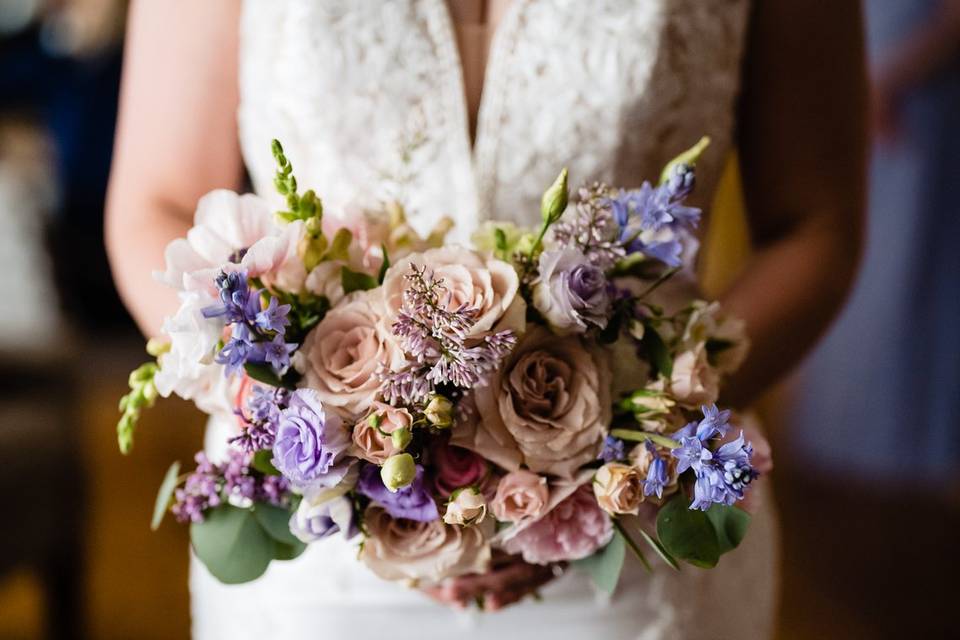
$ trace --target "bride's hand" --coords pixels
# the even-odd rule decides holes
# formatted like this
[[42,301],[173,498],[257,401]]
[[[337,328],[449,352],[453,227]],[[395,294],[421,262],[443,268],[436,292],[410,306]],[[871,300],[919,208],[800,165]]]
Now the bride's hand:
[[556,575],[553,567],[528,564],[518,557],[495,552],[491,570],[483,574],[474,574],[448,579],[438,586],[423,589],[425,593],[438,602],[457,608],[464,608],[473,601],[480,603],[483,609],[489,611],[496,611],[519,601],[553,579]]

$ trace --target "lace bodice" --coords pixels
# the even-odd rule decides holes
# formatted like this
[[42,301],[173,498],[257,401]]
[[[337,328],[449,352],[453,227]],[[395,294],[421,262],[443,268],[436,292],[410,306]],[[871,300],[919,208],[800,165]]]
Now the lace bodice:
[[[271,138],[281,138],[301,184],[316,189],[334,213],[348,203],[398,195],[422,231],[444,214],[455,218],[462,238],[483,218],[537,223],[540,195],[562,166],[569,167],[575,183],[600,179],[626,187],[657,176],[666,160],[708,134],[714,142],[698,165],[698,196],[701,205],[709,201],[731,138],[747,0],[514,0],[498,25],[488,60],[475,144],[471,147],[462,73],[452,21],[444,0],[245,0],[241,27],[239,124],[243,151],[256,191],[272,194]],[[222,586],[194,559],[190,578],[196,639],[264,637],[436,638],[454,636],[463,640],[522,637],[567,640],[600,637],[611,640],[768,637],[775,603],[775,518],[762,506],[743,545],[709,573],[689,567],[677,575],[662,564],[649,576],[630,558],[614,599],[599,602],[584,575],[572,570],[545,588],[543,603],[526,602],[495,615],[465,616],[432,604],[422,594],[378,579],[355,559],[355,549],[338,538],[313,545],[295,561],[274,563],[260,580],[241,586]],[[213,419],[207,433],[208,444],[225,442],[227,426]]]
[[656,176],[666,160],[708,134],[714,142],[698,167],[698,199],[708,203],[731,138],[747,0],[514,0],[496,30],[488,61],[475,145],[471,148],[462,73],[452,22],[444,0],[248,0],[243,11],[239,119],[242,147],[256,190],[270,194],[273,167],[268,145],[271,138],[282,139],[301,182],[323,194],[328,209],[396,194],[406,203],[416,225],[424,230],[444,214],[454,217],[464,234],[480,220],[494,218],[536,223],[540,195],[562,166],[568,166],[575,183],[600,180],[627,187]]

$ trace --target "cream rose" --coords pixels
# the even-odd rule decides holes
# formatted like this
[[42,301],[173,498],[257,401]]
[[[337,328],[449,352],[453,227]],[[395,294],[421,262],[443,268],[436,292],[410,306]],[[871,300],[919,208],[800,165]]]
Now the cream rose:
[[[352,434],[353,446],[352,453],[358,457],[381,466],[389,457],[401,451],[394,443],[391,437],[392,433],[400,429],[411,429],[413,420],[411,414],[405,409],[391,406],[376,401],[372,406],[367,418],[361,420],[354,426]],[[371,419],[377,421],[377,427],[371,423]]]
[[498,520],[505,522],[516,522],[529,518],[538,518],[545,513],[550,495],[546,478],[526,470],[519,470],[508,473],[499,481],[495,496],[490,506],[493,513]]
[[457,491],[446,505],[446,510],[442,520],[447,524],[463,526],[482,523],[487,513],[487,505],[484,496],[478,491],[470,486]]
[[637,468],[629,465],[618,463],[607,463],[598,469],[593,481],[593,491],[599,505],[603,510],[612,515],[621,514],[627,514],[636,515],[644,499],[643,488],[643,478]]
[[493,531],[493,519],[488,519],[482,524],[464,527],[447,525],[440,520],[421,522],[405,519],[394,519],[380,507],[372,505],[365,510],[364,523],[367,533],[359,558],[377,575],[386,580],[410,580],[432,585],[446,578],[472,573],[483,573],[490,567],[491,551],[488,541]]
[[375,292],[358,292],[346,298],[329,312],[321,322],[310,332],[293,361],[295,368],[304,376],[302,385],[316,390],[325,405],[333,407],[346,417],[355,418],[364,414],[371,406],[380,383],[375,371],[381,366],[392,368],[399,366],[402,356],[392,343],[383,339],[376,329],[376,315],[373,302],[376,296]]
[[701,342],[691,350],[683,352],[675,358],[670,379],[671,392],[681,405],[691,408],[695,408],[701,405],[714,403],[718,398],[720,378],[719,374],[708,362],[705,345]]
[[455,427],[452,443],[474,450],[509,470],[515,470],[524,462],[532,471],[570,478],[580,466],[596,459],[611,418],[610,375],[605,351],[585,344],[576,336],[559,337],[540,327],[525,335],[492,378],[490,384],[475,391],[475,401],[481,419],[463,429]]
[[468,337],[479,337],[493,330],[503,330],[510,329],[520,333],[525,325],[525,304],[518,292],[519,279],[513,267],[506,262],[492,258],[485,258],[479,254],[461,247],[449,246],[412,254],[392,265],[386,273],[382,287],[383,293],[383,316],[381,320],[381,331],[392,336],[391,328],[402,304],[403,291],[407,288],[406,276],[410,275],[412,266],[425,267],[432,272],[435,279],[441,280],[449,295],[447,305],[450,310],[466,306],[477,310],[476,320]]

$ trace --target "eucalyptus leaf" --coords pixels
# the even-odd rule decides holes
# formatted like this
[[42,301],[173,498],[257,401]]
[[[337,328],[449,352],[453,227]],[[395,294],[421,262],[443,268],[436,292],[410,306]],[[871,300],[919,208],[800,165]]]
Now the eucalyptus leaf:
[[612,595],[618,583],[626,555],[626,546],[623,536],[616,531],[613,537],[606,547],[592,555],[572,563],[573,566],[587,574],[598,588],[605,593]]
[[298,540],[296,545],[290,545],[284,544],[278,541],[274,541],[275,543],[273,558],[280,561],[286,561],[294,559],[300,556],[306,548],[307,545],[299,541]]
[[266,503],[257,503],[253,509],[253,514],[256,520],[273,539],[288,545],[292,545],[303,544],[291,532],[289,528],[289,523],[291,516],[290,510],[284,508]]
[[377,287],[377,279],[368,274],[354,271],[346,267],[341,267],[341,282],[345,295],[360,290],[368,290]]
[[263,574],[276,553],[277,543],[258,522],[251,510],[224,504],[206,512],[205,521],[191,524],[190,531],[192,545],[195,553],[214,577],[226,584],[237,584],[252,581]]
[[168,469],[159,488],[154,507],[151,523],[151,529],[156,531],[159,527],[169,506],[173,494],[178,483],[178,478],[180,470],[180,464],[177,460]]
[[276,387],[280,387],[284,386],[283,381],[269,365],[264,363],[258,363],[248,362],[244,364],[244,369],[248,376],[257,381]]
[[679,570],[679,566],[675,558],[666,550],[658,539],[650,535],[640,527],[638,531],[651,548],[656,552],[663,561],[675,570]]
[[736,507],[720,504],[713,504],[705,514],[714,528],[721,555],[735,549],[745,536],[752,517],[746,512]]
[[657,533],[660,541],[668,553],[697,567],[710,568],[716,565],[721,554],[721,550],[713,524],[703,511],[689,509],[689,503],[685,495],[679,494],[660,509],[657,520]]
[[281,472],[272,464],[273,452],[269,449],[263,449],[255,452],[255,453],[252,459],[251,466],[258,471],[266,475],[281,475]]

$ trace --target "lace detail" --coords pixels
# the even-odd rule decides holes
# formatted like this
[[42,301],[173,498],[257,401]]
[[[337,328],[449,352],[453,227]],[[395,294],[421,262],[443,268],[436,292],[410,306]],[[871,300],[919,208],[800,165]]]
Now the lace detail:
[[[412,213],[412,222],[423,231],[445,213],[456,219],[461,239],[484,217],[536,223],[541,191],[567,165],[576,183],[600,179],[627,186],[657,175],[664,162],[706,133],[714,141],[698,166],[699,204],[709,203],[731,137],[747,0],[513,0],[494,36],[479,113],[476,144],[471,150],[462,75],[452,22],[444,0],[246,0],[241,25],[239,126],[242,148],[257,192],[272,194],[271,138],[281,138],[302,184],[318,189],[329,211],[372,197],[400,195]],[[661,565],[652,577],[630,561],[616,598],[598,602],[585,578],[573,571],[545,589],[545,602],[520,605],[498,615],[469,618],[438,608],[421,595],[376,578],[357,561],[346,544],[332,540],[311,547],[299,560],[273,565],[264,577],[249,585],[225,588],[194,561],[191,580],[195,638],[341,636],[354,638],[395,637],[548,637],[554,640],[595,637],[612,639],[707,638],[770,635],[774,605],[775,520],[768,507],[762,508],[743,547],[724,558],[719,569],[707,573],[688,567],[679,576]],[[207,435],[212,446],[225,439],[224,428],[213,421]]]

